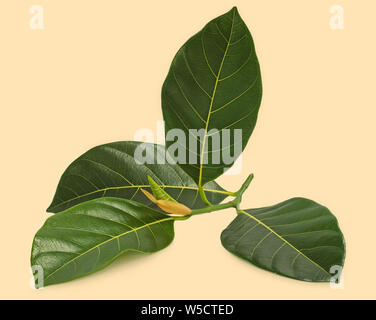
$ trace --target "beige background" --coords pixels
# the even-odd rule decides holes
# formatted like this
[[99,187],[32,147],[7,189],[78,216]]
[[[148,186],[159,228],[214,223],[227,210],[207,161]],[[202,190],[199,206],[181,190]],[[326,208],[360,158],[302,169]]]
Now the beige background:
[[[376,213],[374,201],[375,193],[375,106],[375,1],[329,0],[176,1],[2,0],[0,6],[0,51],[1,165],[0,298],[56,299],[62,298],[169,299],[175,298],[218,299],[311,298],[315,299],[374,298],[375,236]],[[332,290],[328,284],[313,284],[292,280],[263,271],[233,256],[221,247],[219,234],[235,216],[231,210],[199,216],[186,222],[176,222],[176,239],[170,247],[154,255],[121,257],[106,269],[82,279],[36,291],[29,288],[29,257],[32,238],[47,216],[45,211],[54,193],[59,177],[70,162],[92,146],[118,140],[132,140],[136,129],[145,128],[155,130],[156,120],[161,119],[160,90],[174,54],[187,38],[199,30],[206,22],[230,9],[235,4],[252,32],[262,68],[264,95],[257,126],[243,157],[243,169],[241,175],[221,177],[219,181],[225,188],[235,190],[250,171],[255,173],[255,179],[244,200],[243,208],[271,205],[294,196],[309,197],[329,207],[338,218],[347,242],[344,290]],[[342,4],[345,10],[345,30],[335,32],[329,28],[329,9],[332,4]],[[29,29],[29,9],[32,4],[42,4],[45,10],[45,30]]]

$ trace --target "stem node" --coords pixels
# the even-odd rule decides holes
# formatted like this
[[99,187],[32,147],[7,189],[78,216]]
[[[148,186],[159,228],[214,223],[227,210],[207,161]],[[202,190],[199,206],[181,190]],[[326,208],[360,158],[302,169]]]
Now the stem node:
[[234,193],[232,191],[230,195],[234,195],[236,197],[234,199],[226,203],[222,204],[218,204],[214,205],[209,202],[202,187],[199,187],[199,192],[202,199],[205,204],[207,204],[207,207],[206,207],[199,209],[192,210],[191,215],[201,214],[220,210],[232,207],[239,209],[239,206],[242,199],[243,194],[250,184],[253,179],[254,175],[250,174],[244,182],[238,191]]

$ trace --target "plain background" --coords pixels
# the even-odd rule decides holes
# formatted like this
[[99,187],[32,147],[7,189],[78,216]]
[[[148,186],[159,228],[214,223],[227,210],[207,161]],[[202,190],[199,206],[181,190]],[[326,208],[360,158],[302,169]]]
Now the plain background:
[[[170,1],[2,0],[0,7],[0,51],[1,165],[0,298],[63,299],[87,298],[122,299],[325,299],[374,298],[375,236],[376,213],[375,206],[375,106],[375,19],[376,1],[320,0]],[[29,256],[33,237],[48,215],[45,210],[51,201],[61,174],[74,159],[93,146],[117,140],[132,140],[135,132],[143,127],[155,130],[157,120],[162,119],[160,104],[161,87],[174,54],[185,41],[211,19],[229,10],[235,4],[253,36],[262,70],[264,93],[257,126],[243,156],[243,167],[240,175],[220,177],[219,182],[227,189],[236,190],[248,173],[255,172],[255,179],[245,196],[243,208],[271,205],[295,196],[308,197],[329,207],[338,219],[347,243],[344,290],[332,290],[328,284],[312,284],[289,279],[261,270],[232,255],[222,248],[219,238],[221,232],[235,216],[231,209],[196,217],[188,221],[176,223],[176,238],[170,247],[155,254],[122,256],[106,269],[82,279],[37,290],[30,289]],[[29,28],[30,7],[36,3],[44,6],[45,30],[33,30]],[[341,4],[345,11],[345,30],[330,30],[330,6]]]

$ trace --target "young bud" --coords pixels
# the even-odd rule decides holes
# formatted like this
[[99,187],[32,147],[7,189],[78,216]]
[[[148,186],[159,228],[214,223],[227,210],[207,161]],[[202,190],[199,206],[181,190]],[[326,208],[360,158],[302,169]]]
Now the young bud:
[[148,199],[157,205],[164,211],[171,214],[181,215],[185,216],[191,214],[191,209],[184,205],[175,201],[175,202],[168,200],[157,200],[152,194],[147,191],[143,189],[140,190],[145,194],[145,195]]
[[157,200],[152,194],[145,190],[141,188],[141,190],[148,199],[154,203],[156,203]]
[[191,209],[184,205],[180,203],[174,202],[167,200],[157,200],[156,204],[163,210],[166,212],[173,214],[186,216],[191,214]]

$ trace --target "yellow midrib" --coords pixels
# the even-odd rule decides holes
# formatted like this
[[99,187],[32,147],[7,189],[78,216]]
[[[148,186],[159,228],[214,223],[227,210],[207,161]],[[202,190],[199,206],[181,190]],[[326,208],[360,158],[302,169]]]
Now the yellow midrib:
[[235,10],[233,13],[231,29],[229,38],[227,44],[226,49],[223,56],[218,73],[216,77],[216,80],[212,95],[211,96],[211,100],[209,108],[209,110],[206,122],[202,148],[200,158],[200,163],[199,180],[198,187],[200,188],[202,187],[202,183],[203,153],[205,149],[205,148],[207,133],[208,128],[213,104],[219,79],[224,62],[225,59],[229,48],[229,45],[231,41],[233,30],[234,22]]
[[[69,202],[98,192],[103,192],[109,190],[127,189],[134,188],[147,188],[151,186],[149,185],[128,185],[130,186],[109,187],[95,190],[75,197],[61,202],[60,203],[53,206],[51,207],[54,208]],[[198,187],[183,186],[163,185],[159,185],[163,188],[181,189],[198,190]],[[204,188],[204,191],[222,194],[227,194],[228,196],[228,192],[223,190],[207,189]]]

